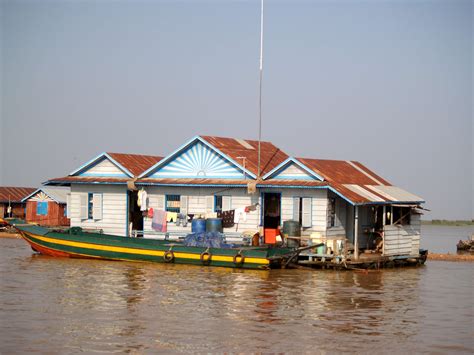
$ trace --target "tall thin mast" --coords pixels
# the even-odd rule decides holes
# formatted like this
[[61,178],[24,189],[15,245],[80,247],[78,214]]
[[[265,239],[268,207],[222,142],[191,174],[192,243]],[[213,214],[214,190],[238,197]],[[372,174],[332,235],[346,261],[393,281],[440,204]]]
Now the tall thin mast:
[[257,178],[261,178],[261,172],[260,168],[261,164],[261,142],[262,120],[262,90],[263,68],[263,33],[264,7],[264,3],[263,5],[264,0],[261,0],[261,25],[260,48],[260,56],[259,79],[259,123],[258,146],[258,161]]

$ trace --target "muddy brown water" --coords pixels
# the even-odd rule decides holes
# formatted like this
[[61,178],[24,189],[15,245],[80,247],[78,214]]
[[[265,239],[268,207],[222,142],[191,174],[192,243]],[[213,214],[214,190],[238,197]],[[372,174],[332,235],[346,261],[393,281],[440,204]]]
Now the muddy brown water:
[[33,254],[24,241],[17,239],[0,239],[0,353],[5,354],[38,351],[44,353],[152,353],[156,352],[189,353],[255,352],[320,353],[345,352],[368,353],[405,353],[409,351],[424,353],[470,353],[474,352],[473,297],[473,264],[429,261],[425,267],[383,270],[374,272],[277,270],[267,271],[237,271],[232,269],[174,265],[101,261],[55,258]]

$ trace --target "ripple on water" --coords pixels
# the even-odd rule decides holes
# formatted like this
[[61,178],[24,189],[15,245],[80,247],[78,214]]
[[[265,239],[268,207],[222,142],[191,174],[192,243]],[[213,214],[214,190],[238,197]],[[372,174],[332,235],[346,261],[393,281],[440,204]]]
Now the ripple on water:
[[472,307],[472,268],[471,264],[431,262],[424,268],[367,272],[301,271],[291,270],[249,271],[162,264],[146,264],[53,258],[35,255],[19,240],[0,240],[0,320],[0,349],[2,353],[34,351],[51,352],[138,352],[170,351],[175,352],[333,352],[370,352],[382,348],[387,351],[452,352],[469,353],[473,350]]

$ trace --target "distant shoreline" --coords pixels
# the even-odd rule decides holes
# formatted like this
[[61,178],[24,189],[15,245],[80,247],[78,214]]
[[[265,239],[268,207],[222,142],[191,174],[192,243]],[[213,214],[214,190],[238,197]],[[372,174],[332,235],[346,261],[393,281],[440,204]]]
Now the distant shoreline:
[[469,226],[474,225],[474,220],[443,220],[435,219],[430,221],[428,220],[422,220],[421,223],[423,225],[427,225],[448,226]]

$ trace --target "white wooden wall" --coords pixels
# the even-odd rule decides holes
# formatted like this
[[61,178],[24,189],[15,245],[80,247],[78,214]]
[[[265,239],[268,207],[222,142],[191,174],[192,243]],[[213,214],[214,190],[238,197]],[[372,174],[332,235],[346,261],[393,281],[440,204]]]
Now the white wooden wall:
[[[282,221],[293,219],[293,197],[312,197],[312,227],[305,230],[304,233],[308,234],[313,231],[325,231],[326,227],[327,191],[323,189],[314,190],[306,189],[290,189],[279,191],[272,189],[259,190],[256,194],[251,195],[247,194],[246,188],[231,188],[227,189],[221,188],[174,187],[146,187],[149,199],[149,207],[156,209],[163,209],[163,199],[165,194],[175,194],[183,196],[187,196],[189,214],[205,213],[207,208],[207,199],[216,195],[231,196],[231,209],[243,208],[259,202],[260,204],[256,211],[249,212],[246,216],[246,221],[240,221],[238,228],[238,232],[249,230],[255,230],[259,228],[261,211],[260,210],[261,204],[260,197],[262,192],[282,192],[282,204],[281,209],[282,217]],[[191,223],[187,227],[177,226],[173,223],[168,225],[168,231],[172,232],[177,231],[182,232],[191,230]],[[144,225],[144,231],[151,231],[151,218],[145,218]],[[236,226],[224,229],[224,232],[236,232]]]
[[108,159],[104,159],[92,167],[82,172],[80,175],[103,176],[126,176],[124,172],[122,171],[109,160]]
[[327,190],[323,189],[288,189],[280,191],[276,191],[276,189],[267,189],[260,192],[281,192],[281,220],[284,221],[293,219],[293,197],[312,197],[312,206],[311,213],[312,227],[303,229],[303,234],[309,234],[314,231],[325,232],[326,228],[327,202]]
[[420,237],[420,232],[418,231],[410,225],[386,225],[384,228],[384,244],[383,255],[389,256],[402,255],[410,255],[417,256],[419,255]]
[[[127,226],[127,190],[125,186],[103,185],[71,185],[71,203],[70,210],[71,226],[76,226],[86,228],[102,229],[104,233],[122,236],[126,236]],[[80,196],[89,194],[87,193],[102,193],[102,219],[98,220],[82,220],[80,217]]]
[[[188,209],[187,214],[199,214],[206,213],[210,208],[214,211],[214,195],[231,196],[230,209],[242,208],[259,202],[259,194],[248,195],[246,188],[214,188],[208,187],[204,188],[194,187],[145,187],[149,200],[149,208],[158,209],[164,209],[164,195],[174,194],[187,197]],[[257,210],[246,214],[246,221],[241,220],[238,227],[238,232],[242,232],[246,230],[257,230],[260,219],[260,210],[258,207]],[[191,223],[188,223],[187,227],[177,226],[173,223],[169,223],[166,229],[170,232],[191,232]],[[151,231],[152,218],[145,218],[144,223],[144,231]],[[236,226],[229,228],[225,228],[223,232],[236,232]],[[208,205],[212,201],[211,206]]]

